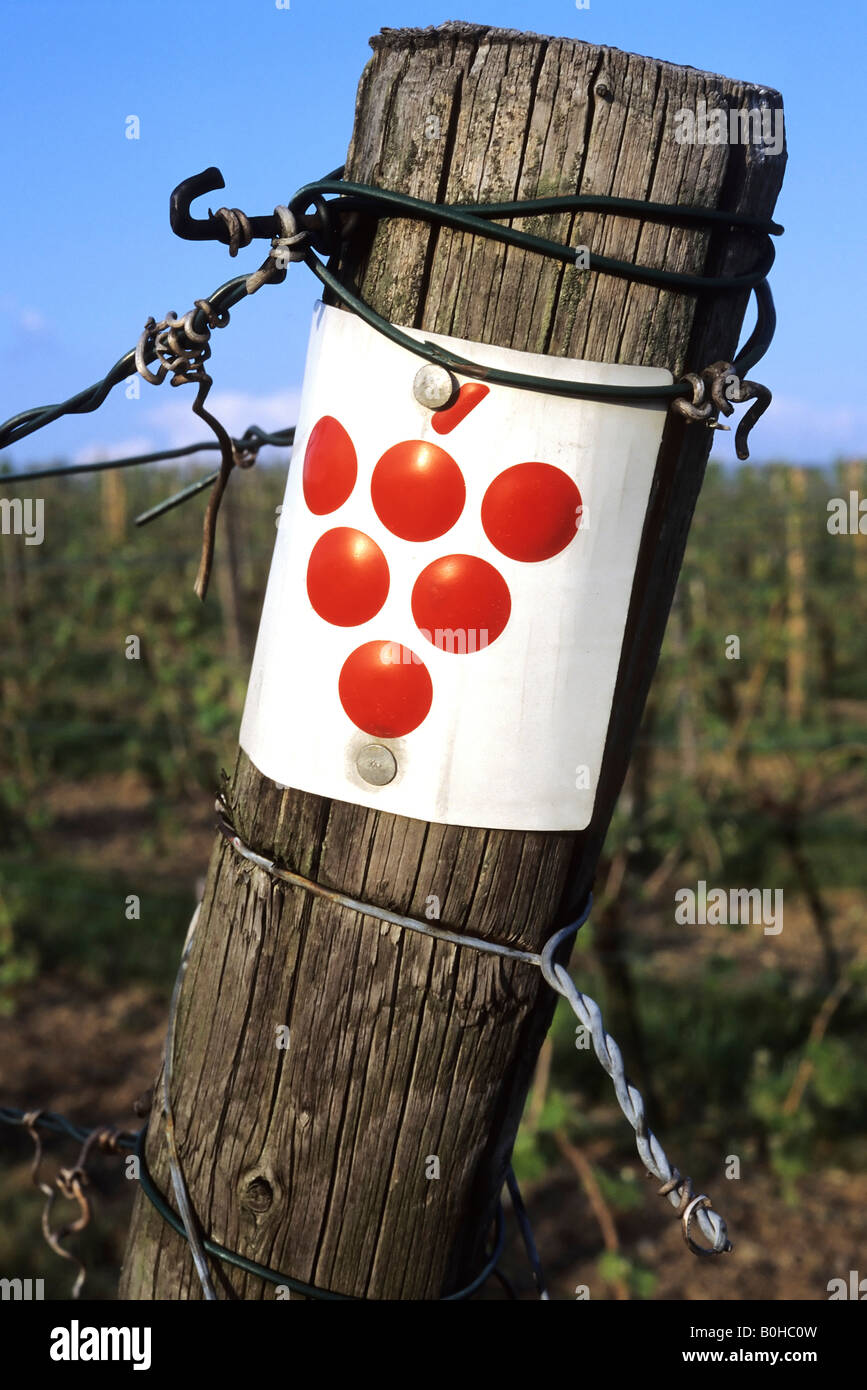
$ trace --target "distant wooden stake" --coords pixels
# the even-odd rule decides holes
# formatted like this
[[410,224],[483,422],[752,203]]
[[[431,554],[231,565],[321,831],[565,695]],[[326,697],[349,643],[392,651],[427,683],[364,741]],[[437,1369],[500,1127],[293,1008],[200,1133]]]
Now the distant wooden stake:
[[101,474],[103,513],[103,522],[109,542],[114,545],[123,540],[127,519],[126,486],[123,470],[109,469]]
[[[528,1086],[554,1008],[539,971],[404,933],[272,884],[220,841],[215,844],[178,1027],[176,1126],[193,1202],[204,1228],[226,1246],[324,1288],[367,1298],[435,1299],[461,1287],[480,1270]],[[688,106],[782,104],[775,92],[616,50],[465,24],[447,24],[435,30],[386,30],[377,39],[360,84],[346,177],[448,201],[593,191],[771,215],[785,160],[740,145],[677,144],[672,113]],[[498,831],[431,825],[275,787],[239,755],[229,794],[238,831],[252,847],[330,886],[419,917],[433,895],[451,927],[536,949],[586,898],[651,680],[711,439],[710,431],[672,418],[666,427],[636,580],[594,820],[581,834]],[[695,298],[593,274],[470,237],[398,219],[382,226],[348,270],[377,310],[395,322],[536,352],[669,368],[677,375],[734,354],[747,296],[717,295],[697,315]],[[600,253],[706,274],[743,271],[755,261],[755,240],[594,215],[537,218],[543,232]],[[138,1195],[120,1291],[125,1298],[201,1298],[186,1245]],[[170,1190],[158,1112],[152,1118],[146,1152],[159,1187]],[[220,1276],[243,1299],[273,1298],[273,1287],[227,1266]],[[289,1024],[290,1047],[278,1049],[277,1028]],[[320,172],[298,166],[298,180]]]
[[785,701],[787,720],[795,727],[802,722],[806,701],[807,644],[808,634],[806,604],[807,580],[807,562],[804,539],[804,508],[807,492],[807,476],[805,468],[796,466],[787,469],[784,476],[786,486],[785,515],[786,527],[787,616],[786,677]]
[[241,597],[239,571],[238,540],[238,504],[237,489],[228,488],[221,504],[220,525],[222,533],[215,548],[214,566],[217,596],[221,610],[226,660],[233,676],[243,670],[244,640],[241,619]]

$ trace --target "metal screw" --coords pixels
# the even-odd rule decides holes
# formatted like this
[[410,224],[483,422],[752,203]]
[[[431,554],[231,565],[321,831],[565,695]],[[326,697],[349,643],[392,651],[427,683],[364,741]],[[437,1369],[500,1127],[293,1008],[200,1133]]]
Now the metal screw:
[[370,744],[362,748],[356,758],[356,768],[363,780],[372,785],[381,786],[389,784],[397,774],[397,762],[391,750],[381,744]]
[[415,376],[413,384],[413,393],[418,403],[432,410],[441,409],[449,403],[457,392],[457,382],[450,372],[442,366],[427,364],[419,369]]

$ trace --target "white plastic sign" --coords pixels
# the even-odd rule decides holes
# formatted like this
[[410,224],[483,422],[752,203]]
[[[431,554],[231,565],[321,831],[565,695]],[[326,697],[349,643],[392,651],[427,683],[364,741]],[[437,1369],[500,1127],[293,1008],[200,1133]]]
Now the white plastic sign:
[[[665,417],[664,405],[581,401],[464,379],[457,401],[438,411],[418,403],[413,382],[423,362],[350,313],[318,304],[314,316],[295,442],[241,729],[240,744],[262,774],[284,785],[426,821],[482,827],[556,830],[585,828],[591,818],[644,518]],[[605,365],[537,355],[404,330],[482,364],[561,379],[627,385],[671,383],[665,370]]]

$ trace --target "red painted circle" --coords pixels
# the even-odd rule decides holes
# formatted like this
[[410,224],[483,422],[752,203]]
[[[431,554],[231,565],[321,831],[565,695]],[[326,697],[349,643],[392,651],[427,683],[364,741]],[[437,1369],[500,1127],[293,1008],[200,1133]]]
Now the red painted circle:
[[305,454],[303,468],[303,488],[305,500],[310,511],[317,515],[327,514],[339,508],[350,496],[357,478],[357,456],[352,440],[342,425],[331,416],[323,416],[311,430]]
[[430,709],[433,693],[431,678],[425,665],[415,653],[398,643],[386,641],[371,641],[359,647],[346,659],[340,672],[338,688],[341,702],[346,713],[356,726],[372,736],[390,738],[399,737],[409,733],[420,725]]
[[575,483],[559,468],[540,462],[525,462],[506,469],[495,478],[486,491],[481,508],[482,525],[489,540],[502,553],[515,560],[530,562],[548,559],[562,551],[574,537],[580,520],[581,495]]
[[316,543],[311,553],[307,571],[307,589],[311,604],[318,615],[334,625],[351,626],[368,621],[379,611],[386,599],[389,588],[389,571],[386,559],[379,546],[364,532],[349,527],[338,527],[325,532]]
[[437,445],[429,442],[410,440],[394,445],[385,452],[376,464],[371,481],[371,497],[378,517],[393,534],[410,541],[426,541],[442,536],[455,524],[463,509],[466,493],[463,475],[451,455]]
[[497,569],[483,559],[471,555],[457,554],[443,557],[429,564],[419,575],[412,592],[412,609],[415,620],[425,637],[441,650],[468,655],[489,645],[504,631],[511,611],[511,598],[506,582]]

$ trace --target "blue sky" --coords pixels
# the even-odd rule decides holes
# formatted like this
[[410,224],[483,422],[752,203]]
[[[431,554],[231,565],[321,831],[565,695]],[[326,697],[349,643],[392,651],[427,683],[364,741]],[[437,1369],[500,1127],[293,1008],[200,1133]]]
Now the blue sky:
[[[820,463],[865,452],[867,407],[863,387],[864,249],[863,96],[864,12],[841,0],[742,0],[701,8],[691,0],[591,0],[587,10],[568,0],[477,0],[446,8],[434,0],[295,0],[284,10],[273,0],[159,0],[137,5],[107,0],[5,0],[0,27],[5,63],[0,98],[0,159],[5,209],[0,225],[0,419],[26,407],[64,398],[98,378],[136,339],[148,315],[182,312],[233,274],[260,264],[265,243],[255,243],[233,263],[219,244],[181,242],[168,227],[168,196],[180,179],[216,163],[226,178],[225,202],[252,212],[268,212],[300,185],[342,163],[351,131],[356,85],[369,55],[368,37],[384,26],[425,25],[459,18],[603,43],[779,88],[785,101],[789,160],[776,218],[786,226],[771,277],[780,320],[775,344],[755,375],[773,389],[776,401],[751,440],[755,457]],[[304,267],[292,267],[287,282],[237,306],[230,327],[213,336],[213,403],[233,432],[254,421],[270,428],[293,423],[316,281]],[[192,389],[142,385],[140,400],[127,400],[120,386],[98,413],[61,421],[11,451],[16,464],[59,458],[109,457],[205,437],[189,410]],[[126,139],[126,117],[139,116],[140,140]],[[734,458],[731,436],[722,436],[716,456]]]

